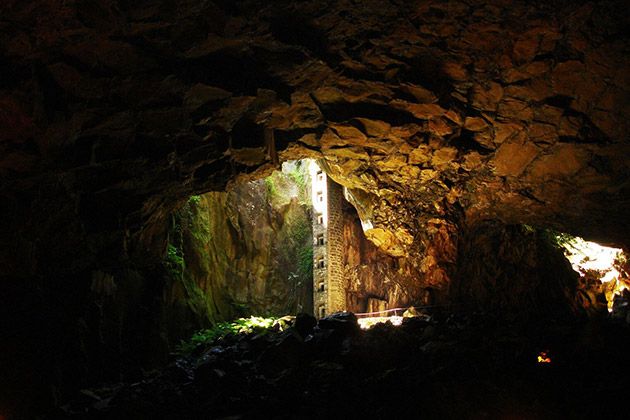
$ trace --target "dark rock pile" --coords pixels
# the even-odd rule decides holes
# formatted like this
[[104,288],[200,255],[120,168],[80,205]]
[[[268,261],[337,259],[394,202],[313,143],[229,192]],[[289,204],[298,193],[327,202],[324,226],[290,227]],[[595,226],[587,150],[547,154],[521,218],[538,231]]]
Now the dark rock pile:
[[[461,419],[528,418],[544,419],[567,418],[602,418],[624,412],[619,403],[624,394],[619,379],[627,377],[630,367],[622,349],[630,345],[627,328],[604,319],[570,323],[473,313],[453,315],[435,313],[429,317],[406,318],[401,327],[381,323],[366,331],[360,330],[353,313],[335,313],[316,324],[314,317],[301,315],[286,330],[272,329],[268,333],[227,337],[211,345],[199,347],[190,354],[178,358],[165,368],[148,374],[141,382],[83,391],[79,397],[45,419],[213,419],[410,418]],[[548,363],[538,363],[538,356],[543,353]]]

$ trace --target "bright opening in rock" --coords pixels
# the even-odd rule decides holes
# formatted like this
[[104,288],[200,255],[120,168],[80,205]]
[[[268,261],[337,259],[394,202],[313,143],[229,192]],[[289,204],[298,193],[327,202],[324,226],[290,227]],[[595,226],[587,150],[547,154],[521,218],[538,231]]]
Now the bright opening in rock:
[[630,286],[628,280],[623,277],[618,269],[626,261],[622,249],[603,246],[593,242],[587,241],[579,237],[561,234],[557,238],[573,268],[581,277],[580,287],[583,292],[589,294],[592,300],[597,301],[597,294],[604,294],[607,302],[608,311],[612,313],[615,296],[619,295]]
[[276,171],[266,178],[237,185],[228,192],[212,192],[190,198],[184,207],[173,215],[169,233],[167,257],[164,262],[168,279],[172,284],[172,298],[212,323],[252,316],[280,316],[300,312],[313,313],[312,291],[313,277],[313,226],[318,221],[313,219],[325,211],[314,213],[311,189],[312,160],[284,162],[281,171]]
[[[549,227],[577,233],[630,250],[630,1],[413,0],[407,1],[92,1],[2,1],[0,91],[0,419],[241,418],[629,418],[627,406],[618,403],[622,415],[609,415],[607,401],[623,401],[628,391],[617,383],[630,374],[630,263],[622,261],[594,264],[602,258],[580,249],[574,272]],[[178,361],[149,378],[153,369],[164,367],[181,339],[197,343],[186,362]],[[356,318],[396,321],[403,316],[400,328],[382,322],[362,332]],[[405,318],[397,309],[413,306],[431,318]],[[269,318],[291,314],[287,329]],[[90,389],[99,384],[117,384],[97,392]],[[207,340],[230,336],[217,347]],[[315,158],[320,168],[298,159]]]
[[[168,251],[164,263],[168,280],[172,285],[174,299],[212,323],[223,322],[250,316],[277,317],[303,312],[321,319],[334,312],[347,310],[356,313],[363,329],[384,321],[400,326],[404,317],[419,316],[410,304],[427,303],[408,297],[401,285],[405,279],[400,276],[399,262],[384,253],[366,238],[365,230],[373,228],[371,222],[362,220],[356,208],[361,206],[360,200],[329,178],[313,159],[285,162],[280,170],[263,179],[237,185],[227,192],[212,192],[190,198],[184,208],[174,214],[169,231]],[[199,333],[203,337],[212,333]]]

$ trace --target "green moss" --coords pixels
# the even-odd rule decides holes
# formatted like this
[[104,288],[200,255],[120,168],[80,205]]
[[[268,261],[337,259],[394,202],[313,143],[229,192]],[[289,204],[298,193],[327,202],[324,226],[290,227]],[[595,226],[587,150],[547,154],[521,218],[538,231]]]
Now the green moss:
[[558,233],[554,231],[551,231],[550,235],[555,235],[555,240],[558,246],[563,247],[574,244],[578,241],[576,237],[569,234],[563,233]]
[[301,166],[297,166],[297,167],[289,171],[288,174],[289,176],[298,187],[301,190],[305,190],[307,186],[307,173],[303,170]]
[[535,228],[529,225],[523,224],[525,225],[522,225],[525,230],[525,231],[530,232],[535,232],[536,230]]
[[297,191],[298,201],[302,204],[307,206],[311,205],[309,197],[309,179],[308,166],[299,162],[289,168],[285,169],[281,172],[277,171],[273,173],[268,177],[264,179],[266,187],[266,197],[269,203],[273,206],[277,206],[288,203]]
[[[305,290],[310,291],[312,286],[312,229],[308,207],[297,205],[303,201],[308,202],[308,165],[297,165],[286,172],[276,172],[264,180],[248,186],[239,193],[209,193],[203,196],[191,196],[183,207],[172,215],[164,261],[166,281],[177,300],[188,308],[197,326],[211,325],[219,321],[254,314],[274,315],[293,310],[298,302],[303,305]],[[267,230],[258,238],[263,241],[252,250],[246,241],[259,224]],[[264,279],[241,278],[249,265],[263,268]],[[247,282],[263,283],[268,286],[260,296],[250,292]],[[247,220],[241,220],[240,206],[248,206],[252,200],[261,201],[245,213]],[[253,209],[262,212],[257,216]]]
[[272,175],[264,179],[264,180],[266,187],[266,198],[269,202],[270,201],[274,200],[279,194],[278,195],[278,190],[276,184],[274,180],[274,176],[272,173]]
[[214,322],[216,317],[216,310],[213,304],[212,290],[204,287],[197,275],[193,270],[195,259],[199,249],[203,249],[208,240],[207,232],[209,231],[207,223],[199,216],[205,214],[199,208],[200,197],[195,200],[190,200],[179,210],[173,213],[169,230],[166,258],[162,262],[165,269],[166,281],[171,284],[173,289],[177,289],[174,285],[178,284],[182,286],[185,293],[183,297],[189,309],[207,322]]
[[309,219],[301,217],[294,217],[286,220],[283,234],[279,239],[281,245],[279,255],[280,266],[288,268],[287,278],[293,279],[295,286],[312,284],[313,275],[312,264],[313,259],[312,226]]
[[168,273],[172,276],[174,280],[178,280],[182,277],[183,273],[183,267],[184,261],[181,249],[172,244],[168,244],[167,256],[163,263]]
[[529,225],[522,225],[523,231],[534,234],[541,240],[546,242],[552,246],[556,248],[565,248],[576,242],[576,237],[566,233],[562,233],[550,228],[544,229],[540,228],[536,228]]
[[298,281],[301,285],[304,282],[312,282],[313,278],[313,246],[304,246],[299,249],[298,254]]

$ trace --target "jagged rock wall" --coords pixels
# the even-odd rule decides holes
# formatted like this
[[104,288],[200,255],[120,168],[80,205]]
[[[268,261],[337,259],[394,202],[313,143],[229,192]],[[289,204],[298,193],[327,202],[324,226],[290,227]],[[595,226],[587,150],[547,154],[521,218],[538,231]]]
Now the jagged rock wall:
[[[226,193],[214,192],[202,195],[198,199],[190,201],[184,209],[178,228],[181,232],[180,240],[173,240],[181,249],[182,260],[181,271],[176,273],[182,281],[175,282],[171,299],[181,299],[196,313],[208,322],[229,320],[239,316],[282,316],[300,311],[312,313],[312,245],[311,216],[305,191],[292,197],[288,194],[276,192],[271,198],[270,186],[261,180],[240,185]],[[285,174],[281,188],[292,187]],[[277,181],[283,174],[276,174],[273,178]]]
[[[23,232],[6,232],[5,271],[28,274],[34,262],[70,258],[81,247],[81,265],[114,264],[126,258],[122,243],[136,243],[140,230],[166,215],[194,193],[223,188],[231,180],[262,176],[281,160],[306,155],[325,158],[337,182],[366,192],[382,247],[397,255],[419,248],[415,233],[446,224],[463,212],[471,223],[488,218],[553,227],[603,241],[627,243],[628,197],[628,63],[625,2],[523,2],[508,0],[497,2],[352,2],[340,0],[328,2],[156,3],[104,2],[91,8],[72,1],[60,6],[42,0],[29,5],[9,1],[1,48],[5,53],[3,88],[3,194],[11,224],[22,222],[17,214],[39,214],[42,220],[26,221]],[[53,250],[34,243],[47,237],[68,243]],[[390,212],[406,222],[392,225]]]
[[[59,6],[42,0],[32,4],[8,2],[2,47],[6,57],[3,66],[2,151],[3,242],[2,273],[13,278],[60,278],[97,268],[106,272],[128,263],[147,266],[160,256],[147,251],[144,234],[152,224],[160,223],[191,194],[224,188],[228,182],[261,177],[286,158],[310,156],[324,159],[334,180],[364,194],[363,206],[375,227],[366,235],[392,256],[412,255],[424,260],[423,281],[439,284],[448,280],[449,257],[430,251],[435,240],[447,243],[460,224],[471,226],[486,219],[553,227],[592,239],[628,244],[628,193],[628,73],[626,2],[518,2],[437,2],[426,0],[407,2],[318,2],[156,3],[103,2],[91,8],[74,1]],[[63,268],[55,261],[73,260]]]
[[[344,216],[345,277],[348,309],[354,312],[368,312],[410,306],[448,309],[454,311],[480,310],[510,316],[565,317],[601,313],[606,304],[581,292],[580,275],[573,270],[553,232],[522,225],[505,225],[494,220],[477,225],[470,231],[462,230],[457,234],[455,243],[451,242],[453,236],[446,235],[443,243],[434,243],[429,254],[419,261],[413,257],[393,257],[385,253],[366,238],[355,208],[346,205]],[[447,259],[454,262],[444,268],[443,282],[423,282],[427,277],[422,271],[426,259],[443,260]]]
[[[47,382],[68,383],[59,369],[82,344],[78,333],[85,310],[100,299],[89,289],[95,276],[148,270],[161,264],[166,247],[168,217],[192,195],[224,189],[230,183],[264,177],[283,160],[308,157],[325,160],[331,178],[357,193],[361,217],[373,225],[365,235],[389,256],[411,260],[420,284],[433,286],[444,298],[456,271],[460,231],[472,232],[486,220],[549,227],[607,243],[630,245],[630,142],[630,103],[629,4],[625,1],[431,1],[219,1],[20,1],[4,1],[0,35],[0,278],[3,337],[13,344],[0,348],[9,379],[0,381],[1,393],[9,402],[17,399],[16,379],[34,382],[42,369]],[[128,307],[157,318],[151,308],[162,285],[153,277],[146,279],[142,294],[128,293]],[[135,289],[134,276],[119,276],[121,290]]]
[[585,310],[594,311],[605,310],[605,305],[597,310],[595,302],[582,301],[578,296],[578,284],[579,274],[573,270],[557,240],[553,233],[521,225],[505,225],[494,222],[488,222],[476,226],[472,231],[464,232],[460,235],[458,246],[458,267],[456,275],[450,285],[450,294],[454,308],[459,310],[476,309],[525,318],[529,316],[536,316],[543,319],[585,314]]
[[419,276],[404,257],[396,258],[382,252],[371,242],[365,237],[357,211],[347,203],[344,209],[343,235],[344,262],[344,276],[346,295],[346,305],[349,311],[357,313],[371,312],[422,303],[425,295],[423,285],[417,281]]

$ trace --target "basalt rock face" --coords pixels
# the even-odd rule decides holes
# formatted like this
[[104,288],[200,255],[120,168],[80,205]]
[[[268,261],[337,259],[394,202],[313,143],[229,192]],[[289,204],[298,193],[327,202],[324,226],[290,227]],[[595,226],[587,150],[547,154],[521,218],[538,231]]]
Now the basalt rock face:
[[565,317],[573,313],[579,313],[584,309],[595,312],[606,311],[605,305],[599,306],[596,301],[578,299],[578,274],[571,267],[555,237],[547,231],[539,231],[520,225],[510,225],[506,226],[495,223],[481,223],[473,231],[461,233],[458,246],[458,268],[456,278],[451,282],[449,292],[454,306],[462,309],[483,307],[487,311],[508,314],[519,313],[523,318],[530,314],[543,318]]
[[[82,344],[75,339],[81,316],[94,300],[90,287],[110,274],[157,268],[164,257],[169,214],[191,196],[269,174],[281,161],[302,157],[321,158],[331,178],[350,189],[361,219],[371,224],[365,235],[385,254],[412,261],[419,285],[436,289],[437,299],[448,299],[448,286],[457,276],[459,232],[472,232],[485,220],[550,227],[598,241],[630,246],[629,173],[630,70],[628,6],[623,0],[597,2],[545,1],[338,1],[140,2],[104,0],[96,2],[37,0],[4,2],[0,31],[0,257],[0,306],[9,342],[38,344],[36,351],[14,343],[2,349],[2,360],[39,360],[56,366]],[[144,295],[140,294],[130,293],[129,308]],[[59,376],[54,366],[44,380]]]
[[[429,242],[417,233],[464,220],[471,225],[485,218],[544,225],[609,242],[628,243],[628,127],[630,76],[624,2],[591,4],[502,2],[377,2],[223,3],[165,2],[156,6],[125,2],[102,2],[89,7],[80,3],[55,4],[43,1],[26,6],[17,1],[6,5],[3,42],[2,175],[5,219],[24,228],[2,236],[11,245],[3,271],[28,275],[37,263],[44,265],[82,249],[83,269],[96,261],[113,265],[125,257],[120,243],[136,241],[140,229],[158,219],[192,193],[224,188],[227,182],[264,174],[280,160],[307,155],[325,158],[334,179],[362,192],[383,248],[398,256]],[[48,236],[64,242],[53,252],[44,244]],[[398,214],[399,223],[392,223],[390,212]]]
[[178,212],[180,218],[172,229],[170,252],[171,259],[166,261],[174,280],[169,291],[170,300],[177,300],[186,305],[200,318],[200,324],[207,326],[209,322],[228,321],[241,316],[281,316],[302,311],[312,313],[312,252],[311,211],[304,201],[300,202],[297,192],[294,196],[289,187],[298,188],[280,173],[271,177],[289,190],[282,194],[276,192],[271,198],[268,184],[262,180],[240,185],[228,192],[211,192],[189,201],[183,211]]
[[346,305],[348,310],[357,313],[373,312],[400,307],[406,307],[413,304],[431,304],[427,290],[428,286],[424,285],[418,280],[422,275],[414,260],[402,257],[395,258],[383,252],[371,242],[366,237],[356,210],[351,205],[347,204],[344,210],[344,227],[343,246],[346,251],[344,258],[344,277],[346,284]]
[[[394,258],[381,251],[365,236],[356,211],[348,205],[345,212],[344,233],[344,245],[346,249],[345,272],[348,309],[357,312],[371,312],[412,305],[432,311],[438,308],[459,311],[475,309],[511,315],[565,318],[571,316],[605,312],[605,301],[598,300],[596,295],[590,296],[566,257],[553,232],[520,225],[506,225],[493,221],[480,223],[471,231],[462,229],[458,232],[456,245],[446,240],[447,248],[442,248],[442,244],[432,244],[433,255],[429,254],[422,259],[407,257]],[[442,282],[426,282],[426,266],[439,269],[426,261],[439,261],[444,269],[452,278],[444,276]],[[454,251],[458,255],[448,255]]]

